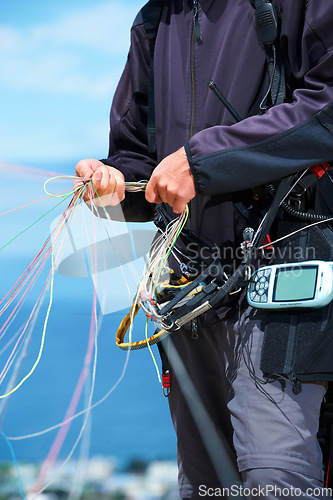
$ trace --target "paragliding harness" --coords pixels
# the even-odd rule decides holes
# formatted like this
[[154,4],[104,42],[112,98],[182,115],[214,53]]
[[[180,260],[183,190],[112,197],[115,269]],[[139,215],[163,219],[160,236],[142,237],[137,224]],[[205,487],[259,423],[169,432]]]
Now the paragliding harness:
[[[182,262],[178,266],[181,272],[166,270],[167,278],[162,277],[156,291],[155,297],[141,296],[140,301],[145,311],[149,311],[149,317],[159,328],[167,330],[170,334],[209,310],[220,306],[224,301],[229,303],[231,295],[235,294],[244,288],[248,283],[262,250],[272,245],[266,242],[273,223],[285,197],[293,187],[299,176],[295,174],[284,178],[279,185],[270,208],[265,217],[258,235],[254,239],[254,232],[252,228],[246,228],[243,234],[244,240],[241,246],[243,257],[241,264],[231,276],[226,275],[220,256],[214,252],[215,245],[211,244],[211,258],[203,260],[198,258],[192,263],[190,257],[186,258],[186,249],[191,245],[195,245],[199,250],[193,253],[199,256],[201,247],[207,248],[207,242],[203,241],[188,229],[183,229],[177,241],[181,239],[182,247],[176,243],[175,248],[182,257]],[[163,204],[156,206],[154,221],[156,225],[163,233],[171,220]],[[287,214],[292,208],[292,213],[302,220],[307,221],[309,215],[311,221],[316,222],[330,220],[330,216],[304,213],[291,207],[285,201]],[[302,185],[311,185],[317,181],[318,169],[326,172],[330,167],[328,163],[312,168],[306,180],[302,179]],[[321,251],[326,254],[328,248],[322,247]],[[287,221],[283,221],[283,224],[289,225]],[[328,241],[328,247],[332,241]],[[319,245],[324,245],[319,241]]]
[[[305,175],[293,175],[281,180],[278,186],[265,186],[265,193],[269,192],[273,200],[255,240],[250,230],[244,235],[242,263],[230,277],[225,276],[221,261],[216,256],[192,280],[184,272],[179,275],[172,273],[170,282],[161,287],[157,301],[152,301],[147,297],[142,299],[146,308],[151,306],[151,318],[165,333],[156,340],[161,340],[185,324],[220,304],[234,293],[246,286],[250,278],[250,268],[256,262],[258,248],[265,246],[271,248],[267,239],[274,221],[277,238],[286,232],[299,231],[294,238],[289,238],[289,247],[294,250],[297,245],[315,247],[317,259],[333,260],[333,231],[327,224],[315,225],[300,232],[300,228],[312,222],[318,224],[332,217],[328,215],[317,215],[312,212],[301,210],[303,196],[310,191],[317,179],[321,179],[325,174],[332,180],[328,172],[332,165],[326,163],[314,167]],[[291,382],[296,393],[301,390],[301,381],[314,380],[333,380],[332,365],[332,348],[323,363],[323,354],[327,348],[333,346],[333,306],[331,302],[324,308],[307,312],[271,312],[267,314],[261,360],[261,369],[266,376],[283,376]],[[268,90],[260,106],[262,112],[286,101],[285,65],[278,45],[279,21],[274,5],[268,0],[252,0],[260,38],[265,48],[267,67],[270,81]],[[148,151],[154,156],[156,148],[155,132],[154,83],[154,48],[164,0],[150,0],[141,11],[135,23],[143,22],[150,49],[150,64],[148,106]],[[331,382],[322,410],[320,437],[326,467],[327,487],[332,486],[332,473],[330,467],[330,459],[333,455],[333,392]],[[161,355],[165,396],[169,394],[171,385],[169,363],[163,341],[158,344]],[[163,206],[156,206],[155,224],[163,231],[170,220]],[[190,230],[183,230],[181,237],[185,244],[191,241],[200,246],[200,240]],[[286,217],[280,223],[275,221],[276,217],[282,211]],[[244,214],[244,207],[238,206],[239,210]],[[181,271],[187,271],[185,263]],[[194,30],[199,28],[194,21]],[[319,358],[321,365],[315,364]],[[223,95],[221,101],[226,105]],[[282,241],[282,247],[287,245]]]

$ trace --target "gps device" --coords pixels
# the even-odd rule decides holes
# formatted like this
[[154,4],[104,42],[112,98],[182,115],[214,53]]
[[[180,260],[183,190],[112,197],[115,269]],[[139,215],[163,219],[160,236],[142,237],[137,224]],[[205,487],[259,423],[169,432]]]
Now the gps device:
[[274,265],[263,267],[254,272],[248,285],[247,292],[247,298],[249,305],[258,308],[274,309],[295,308],[318,308],[326,306],[333,299],[333,262],[329,262],[314,260],[312,261],[298,262]]

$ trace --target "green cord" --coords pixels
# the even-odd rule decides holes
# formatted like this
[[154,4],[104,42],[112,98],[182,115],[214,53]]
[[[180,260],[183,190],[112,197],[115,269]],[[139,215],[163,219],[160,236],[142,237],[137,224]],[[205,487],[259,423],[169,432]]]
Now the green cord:
[[98,198],[101,203],[101,207],[103,210],[106,217],[107,218],[109,218],[109,215],[99,195],[95,187],[93,182],[92,181],[91,179],[91,185],[92,185],[95,192]]
[[[0,251],[7,247],[8,245],[14,241],[32,227],[36,224],[47,215],[54,210],[62,203],[68,198],[72,196],[73,192],[69,194],[63,199],[48,211],[45,213],[31,224],[19,233],[4,245],[0,248]],[[83,187],[78,187],[74,192],[78,191],[79,189],[83,190]]]

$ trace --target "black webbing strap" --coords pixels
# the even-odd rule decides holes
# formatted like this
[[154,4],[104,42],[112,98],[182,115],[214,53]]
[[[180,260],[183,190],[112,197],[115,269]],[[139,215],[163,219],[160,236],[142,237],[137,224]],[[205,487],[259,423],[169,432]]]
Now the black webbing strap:
[[248,265],[242,264],[235,272],[218,291],[214,294],[212,298],[209,302],[211,307],[213,308],[217,307],[226,296],[230,293],[236,290],[244,284],[244,280],[247,267]]
[[[219,270],[218,277],[223,276],[223,271],[221,263],[219,257],[216,257],[214,260],[203,272],[176,294],[176,296],[160,309],[159,314],[164,315],[168,313],[184,298],[192,291],[197,287],[206,279],[212,275],[212,268],[214,271],[214,278],[216,275],[216,271]],[[201,292],[199,297],[206,295],[206,293]]]
[[285,70],[282,56],[278,42],[279,24],[278,16],[274,5],[268,0],[254,0],[256,21],[259,32],[260,38],[265,48],[267,65],[270,81],[270,87],[271,105],[274,106],[282,103],[285,101],[286,93]]
[[295,175],[291,175],[282,179],[280,183],[271,206],[265,218],[263,223],[258,241],[256,243],[256,247],[258,248],[262,245],[264,240],[269,232],[272,224],[276,216],[282,201],[286,196],[290,190],[292,186],[295,179]]
[[154,80],[154,54],[156,38],[164,3],[164,0],[151,0],[142,8],[142,15],[144,27],[146,33],[146,37],[149,42],[150,60],[149,78],[148,97],[148,109],[147,124],[148,146],[148,153],[154,155],[156,152],[156,138],[155,115],[155,103]]

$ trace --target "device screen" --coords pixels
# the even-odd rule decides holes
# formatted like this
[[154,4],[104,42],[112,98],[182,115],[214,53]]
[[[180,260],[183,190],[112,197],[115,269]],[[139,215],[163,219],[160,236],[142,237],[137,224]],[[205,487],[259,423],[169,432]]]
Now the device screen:
[[273,295],[273,301],[276,302],[310,300],[314,298],[316,287],[318,268],[317,266],[298,266],[296,265],[291,268],[278,269],[275,279]]

